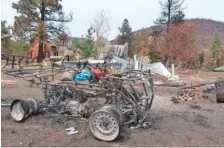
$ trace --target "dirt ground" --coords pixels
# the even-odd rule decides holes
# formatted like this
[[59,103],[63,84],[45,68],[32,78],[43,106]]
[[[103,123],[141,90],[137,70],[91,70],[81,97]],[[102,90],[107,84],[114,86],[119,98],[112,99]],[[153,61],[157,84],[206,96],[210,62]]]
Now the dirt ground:
[[[34,116],[21,123],[17,123],[11,119],[9,108],[1,108],[1,142],[3,147],[23,147],[30,146],[37,147],[46,146],[50,147],[71,146],[138,146],[209,146],[215,147],[224,146],[224,104],[218,104],[216,103],[214,94],[207,94],[209,95],[208,99],[199,100],[193,102],[174,104],[171,100],[172,95],[177,91],[177,88],[161,87],[156,88],[156,95],[149,116],[149,123],[150,127],[147,129],[139,129],[133,130],[124,128],[124,130],[116,140],[112,142],[105,142],[95,139],[89,132],[87,124],[88,124],[87,120],[75,119],[68,119],[68,117],[54,117],[43,115]],[[1,82],[2,90],[2,101],[6,100],[9,101],[18,98],[24,98],[33,97],[39,100],[42,100],[42,92],[37,88],[30,88],[29,83],[24,80],[2,74]],[[180,71],[178,73],[181,78],[188,81],[190,83],[195,83],[211,81],[219,77],[224,76],[224,73],[203,72],[199,73],[192,71]],[[67,135],[66,128],[72,126],[74,126],[80,133],[73,135]]]

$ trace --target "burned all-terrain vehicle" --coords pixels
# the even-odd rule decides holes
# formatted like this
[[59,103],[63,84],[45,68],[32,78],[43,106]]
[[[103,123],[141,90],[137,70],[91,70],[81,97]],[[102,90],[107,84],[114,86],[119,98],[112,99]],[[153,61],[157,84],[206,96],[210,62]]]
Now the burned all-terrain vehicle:
[[[21,121],[33,114],[37,114],[39,110],[43,111],[52,112],[58,114],[68,114],[71,116],[79,116],[88,118],[89,122],[89,129],[94,136],[100,140],[109,141],[116,139],[124,126],[137,126],[142,125],[147,117],[153,101],[154,95],[154,88],[153,79],[150,71],[129,70],[120,74],[107,74],[97,83],[84,83],[81,81],[59,81],[54,79],[56,74],[66,69],[41,69],[33,70],[16,70],[4,72],[7,74],[14,76],[23,78],[38,86],[43,91],[43,101],[38,102],[33,99],[25,101],[23,100],[14,100],[10,107],[13,118],[17,121]],[[46,74],[47,71],[52,73],[50,74]],[[48,78],[52,76],[52,79]],[[13,117],[19,117],[17,119]]]
[[73,100],[69,104],[71,112],[77,112],[84,116],[89,117],[89,127],[93,135],[97,138],[106,141],[111,141],[115,139],[118,135],[124,125],[130,126],[128,125],[136,126],[140,125],[144,122],[147,117],[150,108],[151,108],[154,96],[154,91],[153,80],[151,76],[150,72],[131,71],[121,74],[109,74],[104,77],[101,84],[97,85],[90,84],[89,85],[68,85],[69,89],[73,95]]

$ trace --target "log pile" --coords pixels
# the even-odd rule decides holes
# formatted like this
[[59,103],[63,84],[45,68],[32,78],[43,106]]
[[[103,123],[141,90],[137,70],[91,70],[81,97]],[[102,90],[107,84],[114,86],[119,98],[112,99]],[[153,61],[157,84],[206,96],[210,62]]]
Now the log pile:
[[177,103],[185,101],[191,101],[200,99],[204,98],[203,89],[202,89],[199,87],[195,88],[182,89],[178,91],[176,96],[172,97],[172,101],[175,103]]

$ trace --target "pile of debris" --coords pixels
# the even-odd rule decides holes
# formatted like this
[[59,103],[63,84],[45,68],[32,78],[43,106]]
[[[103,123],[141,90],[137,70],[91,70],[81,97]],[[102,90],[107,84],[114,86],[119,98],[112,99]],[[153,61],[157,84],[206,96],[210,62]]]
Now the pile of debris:
[[205,96],[203,92],[203,89],[199,88],[190,88],[186,89],[182,89],[178,91],[176,96],[172,97],[172,101],[175,103],[178,103],[182,101],[191,101],[201,99],[203,99]]
[[211,93],[209,92],[213,91],[217,89],[215,85],[216,84],[209,84],[199,87],[204,91],[202,92]]
[[218,79],[217,81],[212,83],[202,84],[186,87],[183,88],[178,91],[176,96],[172,97],[172,101],[175,103],[178,103],[182,101],[189,101],[196,100],[204,98],[208,98],[207,97],[206,93],[210,93],[214,91],[216,91],[216,96],[217,102],[224,102],[224,80],[222,79]]

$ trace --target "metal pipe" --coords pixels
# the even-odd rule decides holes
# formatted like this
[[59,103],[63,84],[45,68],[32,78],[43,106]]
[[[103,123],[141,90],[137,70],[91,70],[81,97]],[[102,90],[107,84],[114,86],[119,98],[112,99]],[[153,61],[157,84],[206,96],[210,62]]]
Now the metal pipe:
[[137,123],[138,119],[137,112],[137,107],[136,106],[137,104],[130,99],[125,95],[123,95],[125,94],[118,90],[114,90],[120,93],[125,99],[126,97],[126,100],[130,103],[131,103],[133,111],[135,123]]
[[145,91],[146,95],[147,97],[148,95],[148,93],[146,89],[145,83],[143,83],[143,87]]
[[134,89],[133,85],[130,84],[130,86],[132,90],[136,96],[139,102],[140,98],[141,99],[139,95],[138,95]]

